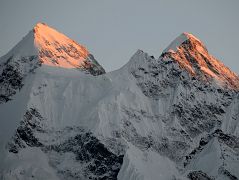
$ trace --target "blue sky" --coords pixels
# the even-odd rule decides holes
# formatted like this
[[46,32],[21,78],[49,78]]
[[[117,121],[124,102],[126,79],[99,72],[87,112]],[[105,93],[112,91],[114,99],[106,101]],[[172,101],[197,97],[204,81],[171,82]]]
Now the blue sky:
[[238,9],[239,5],[239,0],[202,0],[198,1],[194,0],[113,0],[44,0],[39,1],[35,0],[0,0],[0,57],[6,53],[31,30],[37,22],[44,22],[78,42],[86,46],[99,62],[108,72],[119,68],[125,64],[136,51],[137,49],[141,49],[157,58],[161,53],[170,43],[174,39],[183,32],[189,32],[193,34],[203,41],[211,54],[218,58],[235,72],[239,75],[239,44],[239,13]]

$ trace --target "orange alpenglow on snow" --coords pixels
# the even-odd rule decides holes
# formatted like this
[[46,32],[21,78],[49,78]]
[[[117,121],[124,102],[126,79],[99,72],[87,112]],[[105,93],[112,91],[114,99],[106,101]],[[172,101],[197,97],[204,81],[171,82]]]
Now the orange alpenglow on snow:
[[209,53],[204,44],[196,37],[189,33],[183,33],[173,41],[164,51],[162,55],[163,59],[166,58],[170,58],[178,62],[180,67],[187,70],[192,76],[197,76],[201,77],[205,79],[215,79],[218,83],[222,84],[234,89],[239,89],[239,77],[221,62],[211,55]]
[[86,68],[90,66],[87,60],[89,53],[87,49],[84,46],[80,45],[63,34],[58,32],[52,28],[43,23],[37,23],[33,30],[34,34],[34,43],[38,50],[39,54],[39,58],[42,64],[48,65],[51,66],[56,66],[66,68],[79,68],[83,67]]

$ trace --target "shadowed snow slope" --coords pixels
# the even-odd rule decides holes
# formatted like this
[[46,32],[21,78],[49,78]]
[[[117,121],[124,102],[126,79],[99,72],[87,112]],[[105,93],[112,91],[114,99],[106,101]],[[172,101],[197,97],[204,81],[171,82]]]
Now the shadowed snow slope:
[[140,50],[135,53],[127,64],[120,69],[106,74],[98,63],[90,70],[86,61],[93,64],[97,62],[89,60],[89,53],[85,48],[43,24],[37,24],[35,28],[11,51],[5,56],[1,58],[0,65],[1,74],[0,81],[0,112],[1,116],[0,139],[0,179],[7,180],[49,179],[60,180],[66,179],[75,180],[79,179],[112,180],[143,180],[204,179],[238,179],[239,157],[239,108],[238,77],[221,63],[210,55],[201,41],[190,34],[185,33],[178,37],[157,59]]

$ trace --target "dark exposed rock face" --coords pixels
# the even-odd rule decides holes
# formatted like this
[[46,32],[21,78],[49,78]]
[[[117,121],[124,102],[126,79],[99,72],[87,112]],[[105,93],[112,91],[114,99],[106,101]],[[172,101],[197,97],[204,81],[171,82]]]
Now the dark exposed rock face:
[[219,173],[223,174],[223,175],[231,180],[238,180],[238,178],[232,174],[226,169],[223,167],[222,167],[219,169]]
[[30,108],[25,114],[22,121],[21,120],[20,125],[17,129],[15,135],[14,135],[12,140],[8,145],[9,152],[16,153],[18,153],[21,148],[26,148],[27,146],[34,147],[40,147],[44,145],[35,137],[34,132],[38,131],[41,132],[43,131],[41,127],[41,124],[44,119],[37,110],[38,109]]
[[[20,123],[20,125],[17,129],[15,134],[10,142],[8,143],[7,148],[10,153],[18,153],[23,148],[38,147],[49,156],[49,162],[52,166],[62,178],[83,179],[106,180],[115,180],[123,163],[123,155],[119,155],[115,154],[109,150],[91,133],[81,128],[77,127],[67,127],[60,130],[49,129],[45,124],[45,120],[38,111],[38,110],[34,108],[30,108],[25,114],[23,119]],[[66,157],[69,153],[73,155],[71,160],[75,161],[80,168],[76,169],[72,168],[72,164],[63,164],[67,167],[64,169],[60,168],[62,158]],[[46,133],[49,137],[53,137],[47,140],[41,135],[46,135]],[[56,154],[53,159],[51,156],[53,154]],[[56,164],[56,158],[57,157],[58,161]]]
[[89,73],[95,76],[103,74],[105,74],[105,70],[103,68],[96,60],[92,54],[89,54],[88,56],[88,60],[92,63],[89,65],[88,71],[91,72]]
[[4,63],[0,65],[0,104],[8,101],[12,99],[12,96],[16,94],[19,90],[20,91],[24,84],[24,79],[27,75],[28,73],[32,73],[40,64],[36,62],[37,56],[29,56],[27,57],[22,57],[17,60],[16,60],[12,57],[8,58]]
[[215,179],[209,176],[205,173],[201,171],[194,171],[190,172],[187,176],[190,180],[213,180]]
[[0,77],[0,84],[1,90],[0,99],[0,103],[9,101],[12,95],[13,96],[16,92],[16,91],[21,89],[23,85],[22,81],[23,79],[22,75],[18,71],[17,69],[14,69],[14,67],[10,65],[7,65],[3,71]]
[[[79,162],[79,164],[84,164],[84,168],[78,171],[72,172],[71,176],[79,177],[83,175],[88,179],[102,180],[107,179],[112,180],[117,179],[117,175],[123,162],[123,155],[118,156],[109,151],[103,144],[90,133],[86,132],[87,133],[78,134],[74,137],[70,138],[62,143],[55,145],[46,146],[43,150],[47,152],[54,151],[64,156],[65,153],[73,153],[75,156],[75,160]],[[68,176],[66,171],[59,171],[60,174],[66,177]]]

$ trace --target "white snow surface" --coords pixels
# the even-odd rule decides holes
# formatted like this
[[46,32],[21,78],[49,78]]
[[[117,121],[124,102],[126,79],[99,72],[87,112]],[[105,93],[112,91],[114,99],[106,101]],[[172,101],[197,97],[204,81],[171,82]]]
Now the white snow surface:
[[[187,155],[199,146],[200,139],[217,129],[221,129],[226,133],[238,137],[239,106],[238,93],[230,89],[226,89],[224,94],[219,92],[220,86],[216,83],[193,80],[191,76],[176,63],[172,63],[170,58],[164,60],[160,57],[156,60],[139,49],[126,65],[115,71],[97,76],[93,76],[77,69],[44,63],[30,74],[24,64],[23,70],[26,75],[23,88],[13,96],[13,100],[0,104],[1,123],[0,130],[0,179],[8,180],[43,179],[50,179],[59,180],[65,178],[59,174],[59,170],[68,170],[72,172],[83,170],[85,164],[78,164],[72,153],[66,153],[64,157],[56,153],[45,153],[44,148],[27,146],[16,153],[9,152],[7,146],[23,118],[26,111],[32,108],[36,109],[42,117],[40,124],[43,131],[35,132],[35,137],[46,144],[60,143],[78,133],[73,131],[61,133],[65,127],[79,127],[90,132],[113,153],[125,155],[117,179],[122,180],[156,180],[187,179],[187,173],[191,171],[201,171],[220,180],[223,176],[219,174],[218,170],[222,165],[235,176],[239,177],[237,170],[239,163],[237,149],[219,142],[215,137],[196,154],[188,164],[186,168],[182,165]],[[38,51],[32,43],[33,31],[31,31],[24,40],[5,56],[0,59],[2,64],[11,56],[18,57],[38,55]],[[163,52],[176,51],[180,45],[192,35],[183,33]],[[224,147],[233,159],[219,159]],[[181,107],[183,117],[177,114]],[[229,104],[224,108],[222,103]],[[205,86],[204,91],[199,88]],[[47,57],[44,61],[50,61]],[[173,74],[179,72],[178,76]],[[201,113],[197,114],[199,108]],[[77,178],[71,176],[72,180]],[[185,83],[189,83],[188,87]]]
[[176,178],[184,179],[179,173],[175,166],[176,165],[167,158],[168,157],[161,156],[157,153],[149,150],[148,152],[143,152],[141,151],[137,148],[131,145],[130,146],[125,155],[123,165],[118,175],[118,179],[123,180],[130,180],[128,179],[137,180],[143,180],[145,179],[154,180],[158,179],[169,180]]

